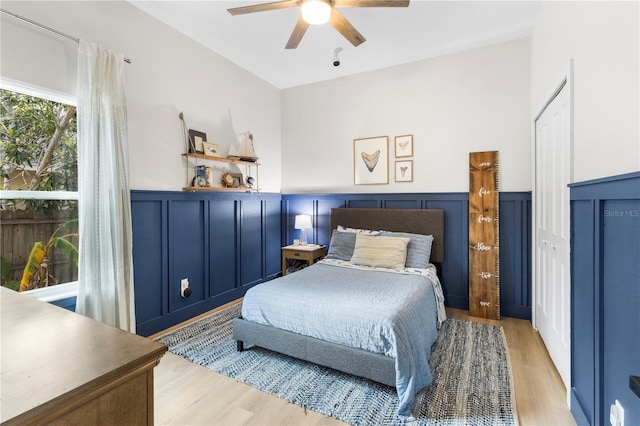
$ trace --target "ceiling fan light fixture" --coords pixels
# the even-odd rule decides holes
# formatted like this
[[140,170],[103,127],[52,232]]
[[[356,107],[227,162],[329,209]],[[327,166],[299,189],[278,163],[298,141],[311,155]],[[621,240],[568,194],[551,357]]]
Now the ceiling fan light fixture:
[[331,9],[330,5],[326,2],[321,0],[308,0],[302,4],[301,9],[301,13],[304,20],[308,23],[314,25],[320,25],[328,22],[331,13]]

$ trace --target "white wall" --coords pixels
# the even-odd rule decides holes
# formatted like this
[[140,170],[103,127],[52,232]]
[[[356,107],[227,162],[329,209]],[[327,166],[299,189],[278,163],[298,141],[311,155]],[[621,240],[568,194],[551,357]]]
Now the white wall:
[[574,60],[574,178],[575,182],[636,171],[640,170],[639,95],[640,86],[639,51],[639,3],[635,1],[601,1],[557,2],[544,1],[536,21],[532,44],[532,114],[536,116],[568,70],[570,58]]
[[[531,163],[530,60],[529,37],[499,44],[334,80],[283,90],[282,193],[322,192],[468,192],[468,154],[475,151],[498,150],[500,154],[500,189],[506,191],[531,191]],[[353,170],[353,138],[389,136],[390,181],[388,185],[354,185]],[[404,134],[414,134],[414,179],[412,183],[394,183],[393,137]]]
[[[531,122],[567,70],[570,57],[575,61],[574,181],[578,181],[640,170],[638,2],[543,2],[530,45],[527,38],[339,79],[280,91],[124,2],[2,2],[2,7],[78,37],[97,42],[134,60],[127,68],[131,181],[133,189],[179,190],[186,182],[186,163],[180,156],[184,145],[177,113],[184,110],[188,124],[227,150],[247,128],[253,131],[261,163],[260,184],[266,191],[299,192],[431,192],[466,191],[468,187],[468,152],[484,150],[500,150],[502,191],[531,191]],[[0,69],[1,75],[63,92],[74,91],[75,44],[2,15]],[[353,138],[394,135],[414,134],[414,183],[393,183],[393,146],[390,142],[390,183],[386,185],[353,185]]]
[[[98,43],[131,59],[133,63],[126,66],[130,153],[130,182],[133,189],[180,190],[186,183],[187,162],[180,156],[184,149],[184,141],[178,114],[182,110],[190,127],[206,133],[208,140],[220,144],[224,153],[234,143],[239,143],[239,135],[250,129],[253,133],[257,152],[263,165],[260,169],[260,186],[267,192],[280,192],[281,91],[145,14],[126,2],[22,2],[2,1],[3,8],[74,36]],[[74,91],[76,48],[75,43],[19,22],[2,14],[2,49],[0,72],[3,76],[63,92]],[[218,178],[223,172],[219,167],[214,170]]]

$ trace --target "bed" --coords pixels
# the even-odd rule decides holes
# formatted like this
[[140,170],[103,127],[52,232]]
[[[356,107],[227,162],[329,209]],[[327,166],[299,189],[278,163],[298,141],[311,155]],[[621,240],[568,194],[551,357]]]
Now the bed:
[[[444,319],[444,301],[435,265],[444,260],[444,211],[436,209],[358,209],[340,208],[331,210],[331,242],[326,259],[300,271],[253,287],[244,297],[242,317],[233,320],[233,335],[241,352],[247,343],[395,387],[398,391],[400,416],[409,417],[415,394],[432,381],[428,363],[431,347],[437,336],[437,328]],[[405,268],[381,268],[377,265],[354,265],[344,259],[369,254],[365,249],[380,250],[382,242],[393,245],[385,252],[396,253],[395,246],[406,244]],[[423,253],[422,241],[428,238],[432,237],[429,253]],[[383,234],[370,235],[360,230],[386,230]],[[348,242],[343,248],[343,242],[355,240],[349,253]],[[430,265],[423,264],[425,255]],[[398,262],[385,258],[384,262]],[[342,253],[345,246],[348,253]]]

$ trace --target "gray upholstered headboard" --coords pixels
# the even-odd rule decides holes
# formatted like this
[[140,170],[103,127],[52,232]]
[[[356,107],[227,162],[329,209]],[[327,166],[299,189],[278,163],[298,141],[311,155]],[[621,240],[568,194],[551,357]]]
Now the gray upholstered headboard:
[[374,230],[384,230],[398,232],[407,232],[435,236],[432,246],[431,257],[431,263],[442,263],[444,259],[444,210],[440,209],[377,209],[355,208],[332,208],[331,213],[331,230],[336,229],[338,225],[349,227]]

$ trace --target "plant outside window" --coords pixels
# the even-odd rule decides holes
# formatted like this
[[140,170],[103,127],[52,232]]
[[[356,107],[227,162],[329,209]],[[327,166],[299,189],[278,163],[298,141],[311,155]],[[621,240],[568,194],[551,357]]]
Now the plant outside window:
[[[75,107],[52,101],[0,89],[0,188],[4,191],[24,191],[25,197],[2,197],[0,208],[0,231],[1,237],[0,260],[0,278],[2,286],[21,291],[77,280],[78,239],[77,232],[77,132]],[[57,191],[55,197],[47,198],[50,191]],[[64,199],[66,191],[70,194],[69,199]]]

